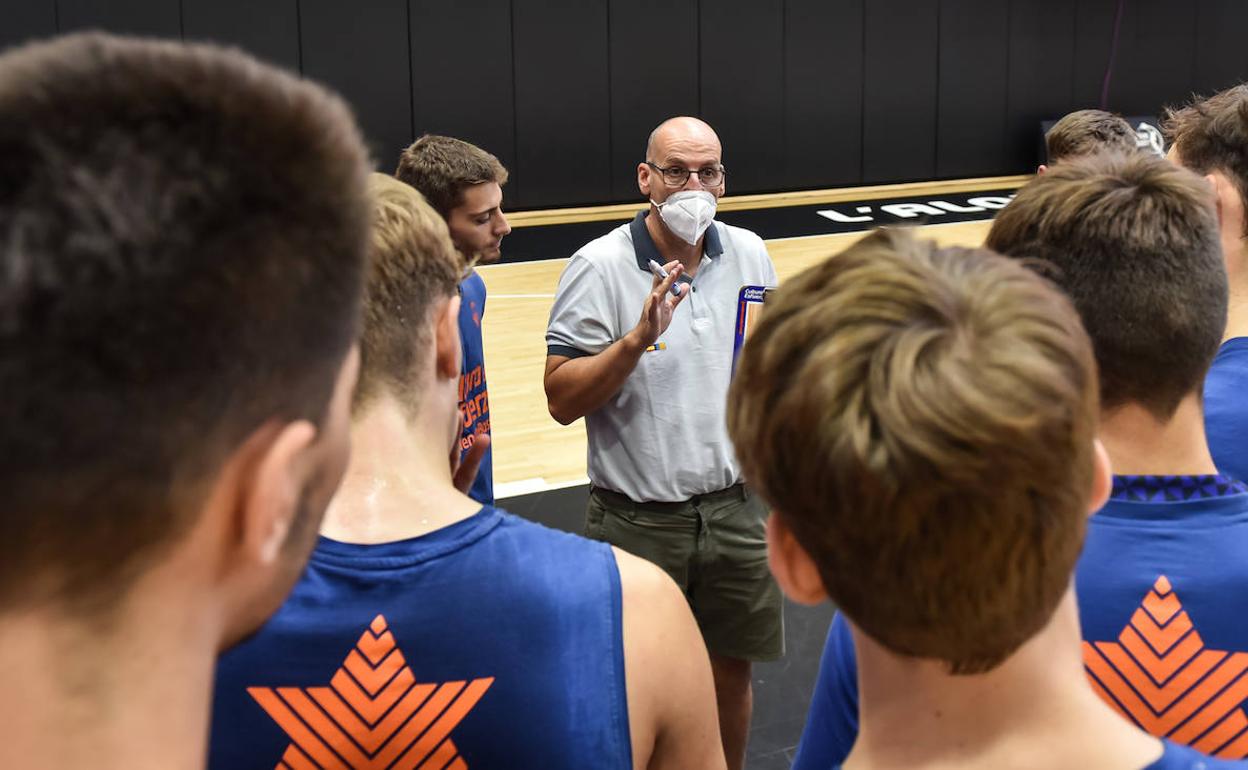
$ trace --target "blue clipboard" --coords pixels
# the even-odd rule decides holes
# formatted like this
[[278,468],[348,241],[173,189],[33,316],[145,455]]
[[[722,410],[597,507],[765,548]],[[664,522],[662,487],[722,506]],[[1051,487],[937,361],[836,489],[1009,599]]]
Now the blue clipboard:
[[769,295],[775,291],[775,287],[771,287],[755,285],[746,285],[739,289],[736,321],[734,329],[734,340],[732,358],[732,370],[735,371],[736,364],[741,351],[750,332],[761,315],[763,306],[766,302]]

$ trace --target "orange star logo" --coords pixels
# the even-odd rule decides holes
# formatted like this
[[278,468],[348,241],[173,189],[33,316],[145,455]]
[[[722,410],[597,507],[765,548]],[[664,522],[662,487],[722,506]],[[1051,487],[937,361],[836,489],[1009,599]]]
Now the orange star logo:
[[449,735],[493,684],[493,677],[433,684],[418,684],[382,615],[377,615],[331,679],[331,687],[248,687],[248,693],[292,739],[274,770],[412,770],[418,768],[468,770]]
[[1248,654],[1207,649],[1167,578],[1160,576],[1115,642],[1083,642],[1083,658],[1094,690],[1119,713],[1153,735],[1191,746],[1203,753],[1234,760],[1248,757],[1248,717],[1241,706],[1248,695]]

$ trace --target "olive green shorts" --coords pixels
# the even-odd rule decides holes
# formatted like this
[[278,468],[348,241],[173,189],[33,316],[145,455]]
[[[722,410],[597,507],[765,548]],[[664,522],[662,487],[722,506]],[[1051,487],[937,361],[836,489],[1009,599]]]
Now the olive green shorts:
[[767,564],[765,525],[767,512],[761,501],[741,485],[676,503],[636,503],[621,494],[599,488],[590,488],[585,536],[607,542],[659,566],[673,578],[686,595],[709,651],[720,656],[755,661],[776,660],[784,654],[783,599]]

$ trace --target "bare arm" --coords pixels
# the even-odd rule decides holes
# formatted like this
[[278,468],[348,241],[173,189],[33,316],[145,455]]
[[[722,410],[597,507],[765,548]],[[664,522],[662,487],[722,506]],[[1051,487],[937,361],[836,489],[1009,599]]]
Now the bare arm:
[[544,384],[550,413],[560,423],[566,425],[602,406],[616,394],[636,365],[646,346],[639,343],[631,332],[597,355],[576,358],[554,355],[547,356]]
[[565,425],[601,407],[617,393],[644,353],[669,326],[674,310],[689,292],[687,285],[682,285],[680,296],[672,297],[668,291],[683,270],[679,262],[672,261],[664,267],[669,273],[666,279],[655,278],[650,293],[646,298],[638,324],[620,339],[595,355],[574,358],[558,355],[547,355],[544,383],[550,413],[559,422]]
[[719,731],[717,705],[711,669],[705,645],[684,595],[668,575],[652,564],[613,547],[621,578],[623,610],[623,635],[627,700],[635,770],[723,770],[726,765]]

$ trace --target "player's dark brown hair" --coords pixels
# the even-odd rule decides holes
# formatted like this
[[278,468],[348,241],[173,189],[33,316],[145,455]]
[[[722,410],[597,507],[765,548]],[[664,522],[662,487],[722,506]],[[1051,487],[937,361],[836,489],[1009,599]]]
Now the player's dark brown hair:
[[431,312],[438,301],[454,296],[466,264],[453,246],[446,223],[415,188],[384,174],[372,174],[369,181],[374,214],[363,325],[359,382],[353,400],[353,414],[362,415],[380,394],[387,391],[399,397],[405,409],[412,411],[419,405],[419,394],[413,390],[416,368],[427,359]]
[[729,393],[728,428],[745,473],[817,564],[829,596],[862,631],[896,654],[945,661],[955,674],[991,670],[1045,625],[1068,587],[1081,545],[1093,479],[1093,445],[1097,419],[1096,377],[1090,344],[1068,299],[1034,271],[984,250],[941,248],[901,231],[878,231],[784,283],[767,305],[744,350]]
[[1148,153],[1110,154],[1062,163],[1025,186],[993,222],[985,245],[1002,254],[1040,259],[1053,268],[1052,277],[1072,299],[1095,346],[1100,375],[1102,406],[1107,410],[1132,402],[1142,405],[1160,420],[1168,420],[1186,396],[1198,391],[1220,343],[1226,323],[1228,288],[1212,194],[1204,181],[1196,175]]
[[455,138],[437,135],[425,135],[418,139],[401,153],[395,177],[420,191],[439,214],[446,219],[452,209],[461,204],[464,189],[475,185],[490,182],[504,185],[508,178],[508,172],[495,156],[470,143]]
[[367,158],[357,129],[344,103],[310,82],[219,47],[81,34],[15,49],[0,56],[0,424],[0,607],[37,606],[66,601],[85,611],[104,609],[119,600],[131,580],[189,529],[220,464],[250,435],[270,421],[322,420],[343,362],[356,338],[368,231]]
[[1086,109],[1069,113],[1055,123],[1045,135],[1048,163],[1053,164],[1061,161],[1105,151],[1128,153],[1137,151],[1137,135],[1126,120],[1115,114],[1097,109]]
[[1204,99],[1197,99],[1185,107],[1168,111],[1163,121],[1163,132],[1173,144],[1179,163],[1203,175],[1216,170],[1226,174],[1236,187],[1242,201],[1248,201],[1248,84],[1240,84]]

